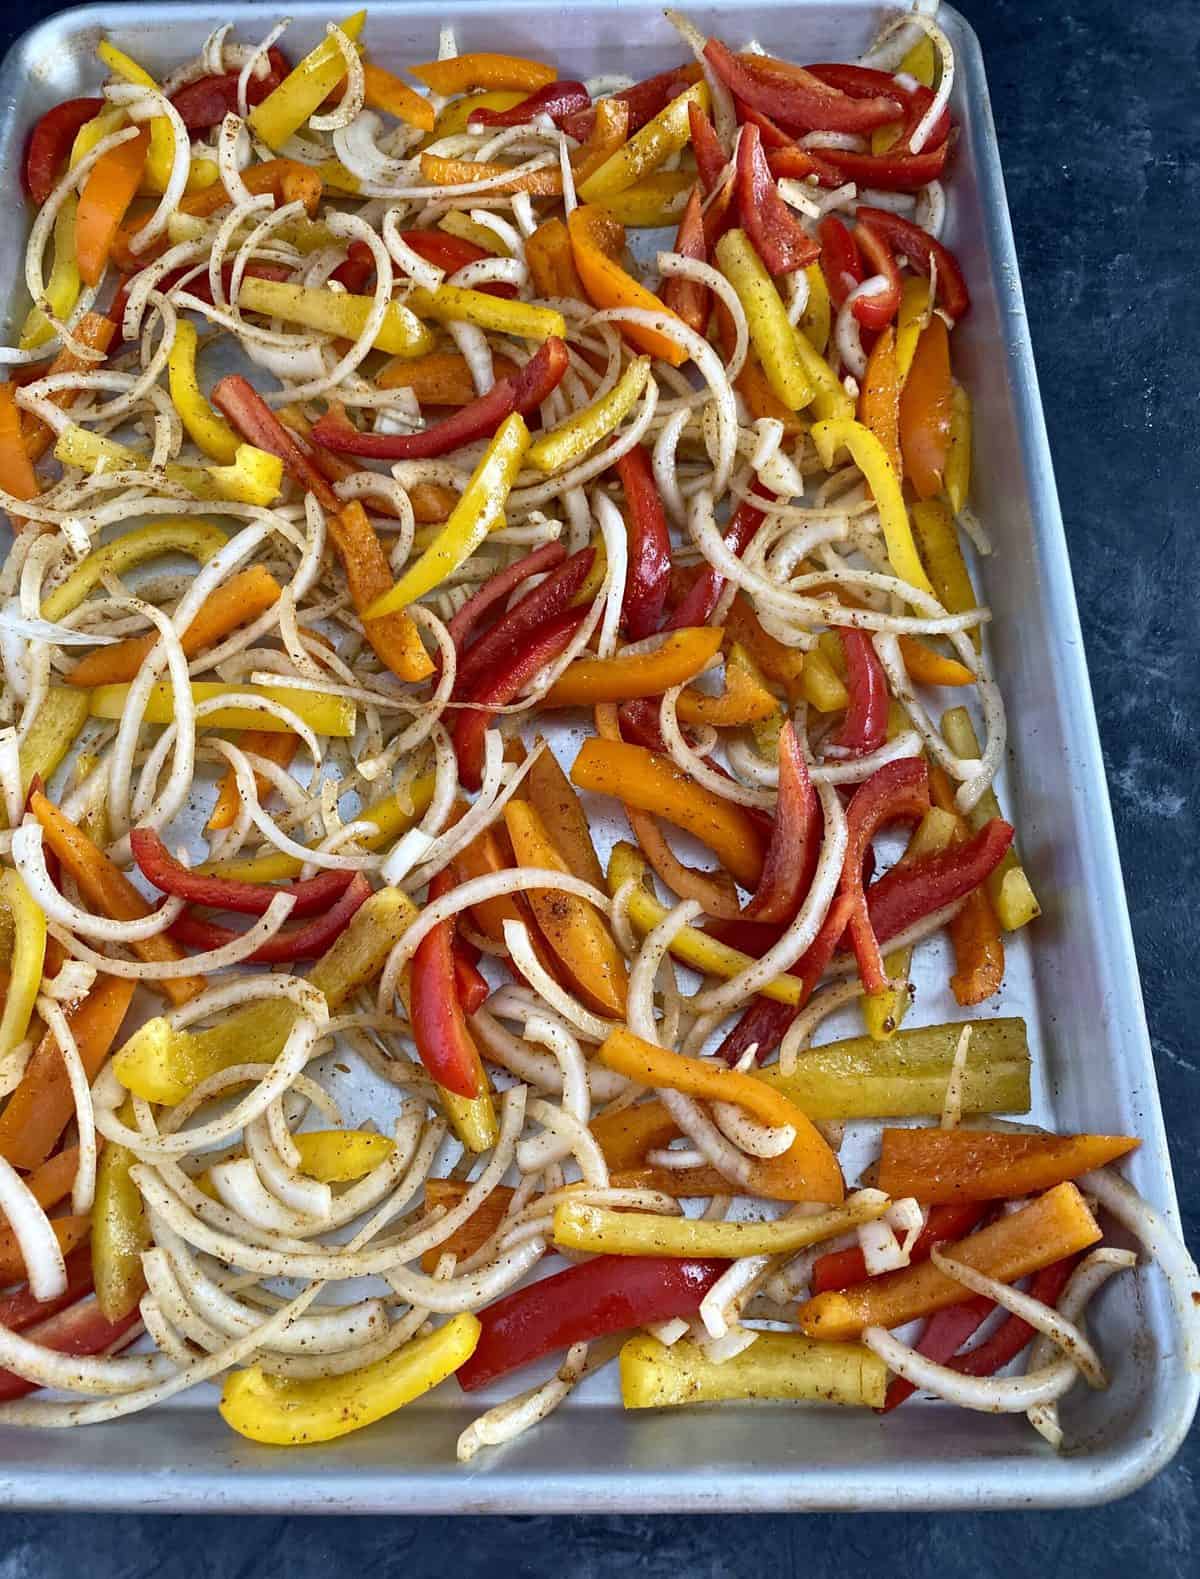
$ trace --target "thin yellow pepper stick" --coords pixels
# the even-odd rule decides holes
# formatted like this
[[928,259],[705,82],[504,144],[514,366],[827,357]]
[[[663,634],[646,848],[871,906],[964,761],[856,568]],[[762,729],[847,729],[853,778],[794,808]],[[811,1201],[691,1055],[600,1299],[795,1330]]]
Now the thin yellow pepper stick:
[[41,982],[47,936],[46,919],[41,909],[29,893],[22,878],[14,869],[6,869],[0,877],[0,904],[9,912],[13,927],[13,939],[8,988],[0,1023],[0,1057],[7,1055],[21,1042],[27,1033]]
[[77,738],[89,714],[89,699],[86,691],[75,690],[67,686],[51,685],[19,750],[22,792],[27,793],[33,778],[37,776],[48,782]]
[[812,415],[821,420],[849,418],[855,415],[855,403],[825,358],[818,353],[805,334],[797,331],[794,335],[796,354],[803,370],[813,387],[814,392],[810,405]]
[[[251,131],[275,151],[279,151],[287,141],[313,114],[346,74],[346,63],[342,53],[332,38],[325,37],[250,114],[248,121]],[[339,23],[340,31],[353,42],[359,38],[368,13],[363,8]]]
[[[164,468],[166,477],[184,487],[196,497],[207,502],[226,500],[264,506],[274,502],[282,486],[283,464],[279,457],[247,444],[240,444],[232,465],[204,467],[170,463]],[[103,465],[108,471],[149,469],[150,457],[115,441],[70,423],[59,435],[53,454],[61,463],[79,466],[91,474]]]
[[689,105],[694,104],[707,114],[710,103],[708,83],[701,80],[671,101],[583,182],[578,190],[581,202],[598,201],[633,187],[686,146],[690,139]]
[[970,395],[962,385],[954,383],[951,406],[950,445],[944,468],[944,485],[946,498],[953,514],[957,517],[965,507],[969,495],[972,461],[972,409]]
[[[1016,931],[1040,915],[1041,909],[1027,874],[1013,844],[984,883],[998,918],[1006,931]],[[979,757],[979,741],[969,714],[964,708],[953,708],[942,716],[942,734],[955,755],[967,758]],[[972,830],[977,831],[989,820],[1002,815],[995,791],[989,787],[966,817]]]
[[616,429],[637,403],[650,377],[651,361],[650,356],[640,356],[631,362],[613,388],[603,397],[574,414],[559,426],[542,435],[531,444],[526,457],[527,463],[544,473],[552,473],[572,463],[597,446]]
[[[133,1151],[109,1141],[102,1151],[97,1168],[91,1242],[93,1276],[97,1305],[107,1321],[119,1321],[135,1308],[146,1289],[142,1268],[142,1253],[151,1247],[152,1239],[142,1197],[130,1174],[138,1159]],[[137,1128],[131,1099],[126,1099],[119,1116],[122,1123],[131,1128]]]
[[153,522],[126,533],[112,542],[92,551],[41,604],[41,616],[48,621],[60,621],[80,605],[92,590],[108,575],[119,576],[149,559],[170,552],[183,552],[202,565],[228,541],[226,533],[212,523],[199,518],[184,519],[176,517]]
[[901,298],[901,305],[898,313],[895,350],[898,376],[902,384],[910,369],[920,335],[927,321],[929,306],[929,280],[921,277],[914,278],[910,277],[904,281]]
[[[53,313],[61,321],[67,321],[79,297],[81,281],[75,247],[75,221],[78,199],[72,195],[64,201],[55,220],[52,269],[43,294]],[[39,305],[35,303],[26,316],[19,342],[20,350],[32,350],[54,338],[57,332]]]
[[[283,282],[247,277],[243,282],[238,302],[243,309],[274,317],[349,339],[355,339],[362,333],[373,304],[373,298]],[[374,349],[413,358],[432,349],[433,337],[404,303],[392,302],[388,306],[381,326],[373,342]]]
[[198,334],[194,325],[184,319],[177,323],[175,338],[168,359],[168,376],[170,396],[188,434],[200,449],[213,460],[228,465],[234,461],[240,440],[232,428],[209,404],[199,385],[196,369]]
[[831,302],[827,286],[819,263],[812,263],[805,268],[804,273],[808,286],[808,300],[797,326],[818,354],[824,357],[830,334],[832,314]]
[[621,1398],[625,1409],[661,1408],[741,1399],[807,1401],[881,1409],[886,1397],[887,1369],[884,1362],[860,1344],[822,1342],[786,1332],[763,1331],[749,1348],[719,1363],[709,1360],[700,1344],[686,1338],[668,1347],[646,1333],[627,1340],[620,1353]]
[[[950,613],[961,613],[978,606],[978,599],[961,549],[957,527],[944,501],[932,499],[914,503],[911,517],[914,535],[937,596]],[[976,627],[969,632],[977,651],[981,648],[980,629]]]
[[751,340],[772,390],[780,401],[791,411],[799,411],[811,402],[816,391],[804,363],[796,334],[774,283],[744,231],[733,228],[720,238],[715,248],[718,264],[739,298],[745,311]]
[[465,321],[491,332],[540,341],[552,336],[564,337],[567,333],[563,315],[558,311],[515,300],[508,300],[465,287],[442,285],[433,290],[419,287],[412,290],[405,300],[417,318],[429,318],[442,323]]
[[[333,738],[351,738],[357,722],[356,704],[347,698],[327,693],[282,686],[194,681],[190,687],[193,702],[197,703],[227,696],[264,697],[287,707],[318,734]],[[273,713],[237,703],[214,710],[205,720],[206,727],[214,729],[258,729],[274,733],[287,732],[291,726]],[[96,687],[90,694],[90,712],[93,717],[120,720],[128,703],[130,684],[109,684]],[[152,688],[143,719],[152,725],[173,722],[172,685],[161,681]]]
[[[153,193],[160,194],[164,192],[171,175],[175,158],[175,139],[169,119],[165,115],[154,117],[150,123],[150,141],[145,170],[146,184]],[[144,87],[157,88],[159,84],[148,72],[129,56],[106,40],[97,47],[97,55],[112,73],[126,82]],[[187,191],[203,190],[217,183],[220,173],[217,163],[209,158],[191,160],[187,185]]]
[[934,589],[926,574],[917,551],[900,483],[879,440],[862,424],[849,417],[814,423],[811,435],[823,465],[831,471],[837,451],[844,446],[865,478],[879,511],[881,525],[892,567],[898,577],[933,597]]

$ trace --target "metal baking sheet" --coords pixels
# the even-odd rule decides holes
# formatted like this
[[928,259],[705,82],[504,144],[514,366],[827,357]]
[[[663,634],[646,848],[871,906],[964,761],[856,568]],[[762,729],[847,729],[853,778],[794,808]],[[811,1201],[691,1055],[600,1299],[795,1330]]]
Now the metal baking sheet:
[[[1094,1330],[1115,1377],[1103,1395],[1076,1388],[1063,1410],[1072,1450],[1055,1456],[1020,1418],[981,1417],[930,1402],[883,1419],[857,1412],[749,1405],[625,1415],[610,1373],[589,1380],[556,1415],[514,1444],[457,1467],[454,1440],[481,1406],[450,1385],[384,1423],[332,1445],[289,1451],[258,1448],[231,1434],[216,1415],[212,1387],[125,1422],[67,1432],[0,1430],[0,1505],[173,1511],[424,1512],[718,1511],[1053,1506],[1099,1502],[1133,1491],[1167,1462],[1189,1428],[1200,1384],[1180,1363],[1165,1286],[1154,1270],[1113,1285],[1095,1305]],[[1127,1169],[1135,1185],[1176,1223],[1176,1206],[1081,639],[980,50],[967,22],[947,6],[939,15],[957,50],[953,111],[962,130],[949,189],[948,241],[963,261],[975,306],[955,338],[977,414],[975,504],[996,542],[996,556],[979,567],[984,595],[996,614],[988,639],[1010,712],[1010,758],[999,787],[1046,911],[1035,927],[1011,940],[1002,1012],[1026,1015],[1035,1062],[1034,1117],[1061,1128],[1135,1132],[1144,1142]],[[372,3],[368,33],[373,56],[394,67],[433,55],[442,23],[454,25],[461,49],[499,49],[551,58],[574,77],[619,70],[641,78],[679,59],[680,41],[648,0],[523,0],[521,5]],[[20,206],[18,164],[27,129],[54,102],[94,90],[101,77],[94,50],[103,33],[159,74],[197,50],[216,21],[232,20],[239,38],[259,38],[281,13],[266,5],[95,5],[62,13],[25,34],[0,66],[0,168],[9,205]],[[881,11],[858,0],[730,0],[690,10],[698,26],[796,58],[854,58],[874,33]],[[24,218],[0,233],[0,296],[13,322],[23,310]],[[912,1024],[953,1016],[944,964],[928,956]],[[300,2],[287,43],[293,50],[320,37],[330,7]]]

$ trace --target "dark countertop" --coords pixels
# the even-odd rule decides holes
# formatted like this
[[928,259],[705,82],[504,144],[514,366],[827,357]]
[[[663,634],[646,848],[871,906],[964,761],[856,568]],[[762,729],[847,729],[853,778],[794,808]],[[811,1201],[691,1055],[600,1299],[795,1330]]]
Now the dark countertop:
[[[1197,305],[1192,240],[1200,226],[1200,122],[1193,95],[1200,49],[1200,8],[1188,0],[1143,7],[1116,0],[958,0],[982,38],[1071,554],[1185,1231],[1200,1244],[1200,1057],[1195,1030],[1194,904],[1200,883],[1199,823],[1189,793],[1200,778],[1200,630],[1195,591],[1200,585],[1200,452],[1195,439]],[[459,1579],[492,1574],[590,1579],[616,1573],[732,1579],[899,1571],[908,1579],[1053,1574],[1065,1561],[1096,1579],[1153,1566],[1159,1579],[1186,1579],[1200,1561],[1200,1431],[1194,1431],[1177,1460],[1145,1490],[1108,1508],[1080,1512],[951,1516],[492,1519],[479,1527],[399,1517],[377,1520],[19,1515],[0,1516],[0,1573],[13,1579],[51,1579],[77,1568],[93,1579],[253,1574],[308,1579],[342,1572],[432,1574],[451,1564]],[[0,32],[5,48],[20,27],[64,7],[28,0],[8,10]]]

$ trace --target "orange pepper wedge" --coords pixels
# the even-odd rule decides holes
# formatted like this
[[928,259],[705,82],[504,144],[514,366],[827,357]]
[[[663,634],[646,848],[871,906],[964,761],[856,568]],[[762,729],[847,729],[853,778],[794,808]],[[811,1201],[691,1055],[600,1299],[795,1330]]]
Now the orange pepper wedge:
[[457,55],[441,60],[419,64],[408,68],[411,74],[438,94],[448,97],[479,89],[514,89],[530,93],[558,79],[556,69],[548,64],[524,58],[498,53],[478,52]]
[[741,645],[733,642],[726,657],[724,689],[720,695],[714,695],[693,689],[685,690],[678,698],[677,713],[681,722],[693,725],[709,725],[715,727],[734,727],[762,721],[772,716],[780,706],[777,699],[766,686],[751,657]]
[[574,875],[604,891],[605,879],[592,839],[587,817],[575,789],[548,746],[535,759],[525,779],[525,796],[537,812],[553,845]]
[[[239,736],[240,749],[268,760],[285,769],[289,766],[300,743],[298,736],[293,733],[284,733],[248,730]],[[232,825],[240,808],[241,800],[235,771],[229,766],[223,775],[214,807],[205,831],[212,832],[224,830]],[[254,779],[260,802],[264,802],[274,787],[264,774],[255,772]]]
[[[75,341],[88,348],[106,352],[116,331],[116,324],[106,316],[95,312],[85,313],[71,333]],[[22,427],[26,451],[31,461],[36,462],[54,443],[56,435],[48,425],[30,413],[23,413]],[[73,351],[64,347],[52,361],[47,371],[47,376],[70,372],[86,371],[97,366],[95,362],[86,361]],[[69,407],[79,395],[79,390],[67,389],[54,392],[47,397],[52,403],[64,408]]]
[[[0,1228],[0,1285],[6,1286],[23,1280],[26,1274],[24,1259],[11,1227]],[[50,1223],[64,1256],[68,1255],[88,1237],[92,1221],[88,1215],[58,1217]]]
[[[627,272],[618,261],[624,249],[625,229],[619,222],[598,205],[585,204],[574,208],[567,222],[575,266],[588,298],[597,308],[632,307],[654,312],[663,318],[682,323],[661,300]],[[677,367],[687,360],[688,353],[675,341],[653,329],[629,324],[621,324],[622,334],[640,349]]]
[[943,319],[935,314],[921,334],[900,398],[898,412],[898,434],[906,476],[920,500],[930,499],[941,492],[950,445],[953,389],[950,366],[949,334]]
[[753,891],[761,877],[766,847],[758,825],[743,808],[723,799],[692,780],[669,757],[630,743],[593,738],[585,741],[571,770],[571,780],[578,788],[615,797],[628,806],[653,813],[692,834],[716,853],[721,863],[742,886]]
[[1062,1135],[931,1128],[884,1128],[877,1186],[894,1197],[914,1195],[927,1204],[956,1204],[960,1202],[1012,1199],[1038,1193],[1109,1163],[1137,1148],[1140,1142],[1134,1137],[1093,1134]]
[[[421,174],[426,181],[436,185],[458,185],[498,178],[514,167],[497,161],[474,161],[423,153],[420,157]],[[525,192],[533,196],[559,196],[562,192],[562,172],[558,165],[554,164],[520,174],[514,173],[511,180],[503,182],[489,189],[489,194]]]
[[84,284],[97,285],[102,277],[120,226],[141,182],[150,140],[149,128],[143,126],[136,136],[111,149],[99,159],[89,172],[79,198],[75,229],[76,259]]
[[[315,217],[323,191],[323,183],[320,173],[313,167],[289,158],[281,157],[250,166],[241,175],[248,190],[254,195],[272,194],[279,205],[302,200],[309,218]],[[222,183],[217,183],[201,191],[186,195],[179,206],[182,212],[197,217],[207,217],[232,204]]]
[[[1000,990],[1005,970],[1005,950],[1000,922],[986,887],[982,886],[968,895],[958,913],[949,923],[948,929],[955,958],[955,968],[950,984],[957,1002],[964,1007],[981,1003]],[[952,843],[965,843],[970,833],[967,823],[958,811],[954,788],[940,764],[930,764],[930,793],[934,805],[954,818],[955,830]]]
[[587,138],[577,151],[572,161],[574,174],[577,185],[601,167],[628,138],[629,110],[626,102],[613,98],[600,100],[596,105],[593,123]]
[[586,294],[575,264],[567,224],[560,218],[555,216],[544,221],[525,242],[525,255],[536,294],[540,297],[565,297],[586,300]]
[[[417,358],[394,357],[375,376],[375,382],[379,388],[408,387],[422,405],[455,406],[467,405],[477,398],[477,391],[466,359],[458,352],[436,351]],[[492,358],[496,380],[517,375],[519,371],[515,363],[503,355],[497,354]]]
[[[439,1245],[423,1253],[421,1260],[422,1269],[428,1273],[434,1272],[442,1256],[450,1252],[460,1261],[474,1254],[495,1231],[507,1211],[514,1192],[511,1187],[500,1185],[485,1199],[466,1221]],[[470,1186],[465,1181],[429,1178],[425,1183],[425,1205],[427,1212],[442,1207],[450,1210],[457,1206]]]
[[658,1048],[623,1029],[610,1034],[597,1052],[598,1060],[607,1067],[646,1087],[671,1089],[702,1100],[732,1102],[761,1122],[772,1127],[792,1125],[797,1137],[788,1151],[777,1158],[756,1160],[756,1170],[773,1181],[774,1188],[761,1191],[787,1199],[839,1204],[846,1193],[838,1162],[826,1140],[797,1106],[777,1091],[750,1076],[719,1065]]
[[432,103],[393,74],[373,63],[364,60],[363,65],[366,106],[371,109],[382,111],[426,132],[433,131],[436,116]]
[[582,658],[571,663],[547,693],[542,705],[549,707],[594,705],[599,702],[618,702],[659,695],[668,688],[683,684],[696,677],[716,654],[724,637],[724,628],[701,626],[671,632],[659,647],[650,652],[616,656],[608,659]]
[[[0,489],[17,499],[28,500],[36,498],[41,492],[40,485],[24,443],[21,424],[21,415],[15,401],[15,389],[11,382],[0,383]],[[18,518],[13,524],[19,531],[25,522]]]
[[[392,573],[379,539],[360,501],[353,500],[328,517],[328,530],[345,570],[352,600],[360,614],[392,586]],[[434,665],[422,642],[416,624],[403,611],[364,621],[363,628],[369,642],[384,665],[402,681],[420,681],[433,673]]]
[[968,668],[958,660],[937,652],[916,638],[902,634],[898,639],[902,657],[909,677],[919,684],[950,687],[960,687],[974,684],[976,678]]
[[880,440],[897,477],[903,476],[900,444],[900,403],[902,383],[896,356],[894,329],[889,326],[881,332],[870,353],[859,397],[858,419]]

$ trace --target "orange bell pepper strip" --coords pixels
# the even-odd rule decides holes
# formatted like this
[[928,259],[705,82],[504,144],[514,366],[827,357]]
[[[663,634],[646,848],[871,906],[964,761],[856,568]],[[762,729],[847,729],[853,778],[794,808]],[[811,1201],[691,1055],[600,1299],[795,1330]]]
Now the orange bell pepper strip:
[[[1089,1247],[1103,1238],[1101,1229],[1074,1183],[1061,1183],[1023,1208],[956,1242],[942,1247],[953,1259],[1008,1284]],[[865,1280],[844,1290],[822,1292],[799,1306],[799,1327],[806,1336],[841,1341],[857,1338],[867,1326],[895,1327],[963,1301],[964,1287],[928,1261]]]
[[722,1066],[658,1048],[623,1029],[610,1034],[597,1052],[599,1062],[643,1086],[671,1089],[705,1101],[730,1101],[764,1124],[775,1127],[792,1125],[797,1136],[789,1150],[776,1159],[757,1159],[756,1170],[773,1182],[769,1192],[779,1198],[838,1204],[845,1198],[844,1183],[836,1157],[819,1131],[795,1104],[762,1082]]
[[602,166],[628,138],[630,118],[628,104],[618,99],[601,99],[596,105],[592,126],[586,139],[573,157],[573,171],[577,186]]
[[553,753],[548,748],[538,753],[524,781],[526,797],[538,815],[553,846],[575,876],[604,891],[605,879],[592,839],[587,817],[575,789]]
[[791,700],[797,694],[806,656],[801,650],[787,646],[768,633],[761,624],[748,598],[740,591],[735,597],[725,620],[726,639],[738,644],[746,650],[758,667],[768,679],[784,687]]
[[[181,639],[181,645],[189,658],[215,645],[240,626],[253,620],[273,606],[281,594],[281,588],[273,576],[262,566],[254,566],[238,573],[206,598]],[[85,656],[66,678],[70,685],[90,689],[100,685],[131,682],[159,639],[156,634],[126,639],[110,647],[101,648]]]
[[[15,389],[11,382],[0,383],[0,489],[17,499],[30,500],[37,498],[41,491],[39,482],[26,449],[23,437],[20,412],[15,402]],[[14,531],[20,532],[27,523],[24,517],[15,514],[11,519]]]
[[[567,222],[575,266],[588,298],[597,308],[630,307],[644,309],[681,323],[659,298],[631,276],[618,262],[625,245],[625,227],[598,205],[580,205],[573,210]],[[620,325],[623,335],[641,350],[679,367],[687,359],[687,352],[673,340],[655,330],[633,325]]]
[[[52,1032],[47,1031],[32,1054],[21,1080],[0,1117],[0,1154],[16,1168],[35,1170],[46,1161],[74,1113],[74,1100],[59,1045]],[[99,976],[87,997],[66,1015],[90,1082],[98,1075],[127,1013],[136,985],[132,980]]]
[[[47,844],[77,884],[86,903],[100,914],[122,921],[140,919],[151,914],[151,907],[123,873],[66,815],[37,789],[30,795],[30,808],[43,828]],[[185,959],[187,951],[165,933],[132,942],[132,950],[144,961],[160,963]],[[147,982],[177,1006],[187,1002],[204,990],[206,983],[202,976],[185,976]]]
[[371,62],[363,61],[366,107],[387,113],[406,123],[426,132],[433,132],[436,117],[432,103],[390,72]]
[[730,1182],[709,1166],[679,1170],[652,1166],[646,1161],[649,1150],[665,1149],[680,1133],[661,1101],[655,1100],[599,1116],[591,1121],[590,1129],[608,1164],[611,1185],[616,1188],[652,1189],[680,1198],[728,1193]]
[[902,382],[896,357],[895,330],[889,326],[880,333],[871,351],[859,396],[858,420],[878,438],[885,451],[897,478],[903,475],[900,442],[900,406]]
[[150,140],[149,128],[143,126],[135,137],[113,148],[99,159],[88,175],[79,198],[75,230],[76,256],[80,275],[85,284],[96,286],[102,277],[119,228],[141,182]]
[[698,675],[716,654],[724,637],[724,628],[701,626],[671,632],[659,647],[651,652],[605,659],[581,658],[569,665],[544,698],[543,705],[549,707],[593,705],[599,702],[620,702],[648,696],[657,696],[670,687],[684,684]]
[[546,220],[525,242],[525,254],[536,295],[540,297],[564,297],[586,300],[586,294],[575,264],[567,224],[556,216]]
[[[40,1206],[48,1210],[63,1200],[72,1189],[78,1168],[79,1150],[77,1145],[66,1148],[50,1157],[27,1176],[24,1182]],[[97,1137],[98,1145],[103,1145],[102,1137]]]
[[[465,1222],[440,1244],[422,1255],[421,1268],[428,1273],[434,1272],[442,1256],[450,1252],[460,1261],[474,1254],[498,1228],[509,1206],[514,1192],[511,1187],[500,1185],[494,1190]],[[470,1186],[465,1181],[429,1178],[425,1184],[425,1207],[428,1212],[441,1207],[450,1210],[457,1206]]]
[[1139,1147],[1135,1137],[1091,1134],[1063,1135],[1014,1133],[941,1128],[903,1129],[884,1128],[877,1186],[894,1197],[916,1196],[922,1203],[939,1204],[1019,1198],[1039,1193],[1109,1163]]
[[[999,991],[1005,970],[1005,951],[1000,923],[987,887],[980,887],[969,894],[948,927],[956,965],[950,984],[957,1002],[964,1007],[978,1004]],[[957,809],[954,787],[939,764],[931,764],[929,777],[931,798],[934,805],[954,818],[953,844],[965,843],[969,835],[968,825]]]
[[717,696],[690,688],[679,695],[677,709],[679,721],[693,725],[710,725],[717,728],[738,726],[762,721],[772,716],[780,706],[777,699],[766,686],[752,659],[745,649],[735,642],[731,645],[726,658],[724,691]]
[[580,789],[613,796],[631,807],[652,813],[693,834],[717,854],[722,866],[744,887],[753,891],[761,877],[766,848],[758,825],[742,807],[727,801],[695,782],[668,757],[634,744],[592,738],[585,741],[571,770],[571,781]]
[[[240,734],[239,745],[242,750],[271,761],[285,769],[289,766],[299,745],[299,737],[294,734],[250,730]],[[240,809],[241,799],[235,771],[230,766],[223,775],[213,811],[207,824],[207,832],[222,831],[232,825]],[[260,803],[265,801],[273,787],[265,775],[255,772],[254,779]]]
[[[477,391],[465,358],[457,352],[436,351],[417,358],[394,357],[381,368],[374,381],[379,388],[407,387],[422,405],[462,407],[477,399]],[[519,369],[509,358],[498,354],[492,357],[496,380],[517,376]]]
[[[526,896],[543,935],[576,982],[584,997],[603,1014],[624,1017],[628,983],[624,960],[605,921],[592,905],[573,895],[548,889],[530,891]],[[552,842],[538,813],[531,804],[513,798],[504,807],[504,818],[518,865],[569,873],[571,868]]]
[[953,390],[950,371],[949,335],[944,321],[935,314],[922,332],[899,402],[899,436],[905,472],[920,500],[930,499],[941,492],[950,445]]
[[[0,1285],[6,1286],[22,1281],[26,1276],[24,1259],[12,1230],[6,1227],[0,1230]],[[86,1239],[90,1231],[90,1216],[65,1216],[53,1220],[51,1226],[64,1256],[68,1255]]]
[[513,89],[530,93],[556,80],[558,71],[551,65],[528,59],[496,53],[481,52],[456,55],[446,59],[408,67],[409,72],[438,94],[448,97],[480,89]]
[[[279,206],[298,201],[302,201],[310,219],[317,214],[323,191],[323,182],[319,170],[289,158],[276,158],[250,166],[242,172],[242,180],[252,195],[272,194]],[[222,184],[218,183],[202,191],[186,195],[180,205],[181,212],[205,219],[229,206],[230,199]]]
[[901,635],[898,640],[906,671],[910,678],[919,684],[935,686],[959,687],[975,684],[975,677],[967,667],[956,659],[937,652],[918,639],[910,636]]
[[[352,599],[360,615],[393,585],[392,574],[380,541],[360,501],[353,500],[329,517],[328,528],[346,573]],[[364,621],[364,633],[379,658],[392,673],[404,681],[420,681],[433,673],[434,665],[422,643],[416,625],[406,613],[399,612]]]
[[[436,185],[459,185],[500,177],[514,167],[498,161],[473,161],[424,153],[420,157],[421,175],[427,181]],[[562,195],[562,172],[557,163],[521,174],[514,174],[512,178],[488,189],[488,195],[523,192],[540,197]]]
[[[111,319],[98,313],[85,313],[72,332],[74,340],[91,349],[107,351],[117,328]],[[36,463],[55,441],[56,434],[48,425],[30,413],[23,413],[21,421],[26,451],[31,461]],[[85,361],[72,350],[63,348],[49,365],[47,376],[68,372],[85,371],[98,365]],[[68,389],[55,392],[47,398],[61,408],[69,408],[81,391]]]
[[[537,925],[525,894],[512,894],[481,902],[471,907],[472,918],[482,934],[495,943],[504,944],[504,921],[519,920],[528,930],[533,950],[543,968],[556,980],[568,985],[568,979],[556,956],[549,948]],[[506,829],[498,824],[487,829],[455,856],[455,867],[463,883],[471,878],[512,870],[515,864]]]

